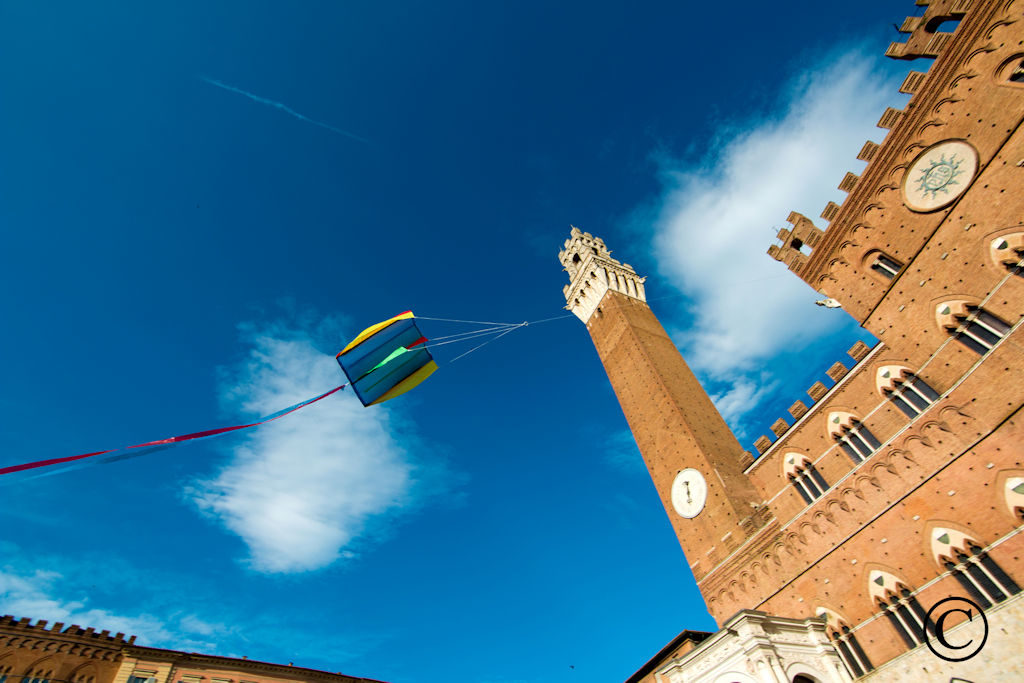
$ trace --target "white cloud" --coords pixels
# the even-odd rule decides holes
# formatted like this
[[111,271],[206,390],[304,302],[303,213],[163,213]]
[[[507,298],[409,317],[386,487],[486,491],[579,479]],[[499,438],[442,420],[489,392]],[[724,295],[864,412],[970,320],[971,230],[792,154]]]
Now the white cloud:
[[[381,515],[395,512],[407,505],[416,482],[411,457],[393,435],[386,406],[365,408],[346,390],[256,430],[233,450],[231,462],[211,479],[197,482],[185,491],[196,505],[243,539],[248,546],[250,567],[268,573],[302,572],[326,567],[340,558],[354,556],[350,546],[366,532],[368,523]],[[224,392],[226,402],[252,415],[266,415],[344,382],[344,378],[332,356],[317,350],[309,337],[278,328],[266,333],[247,332],[252,350]]]
[[821,296],[765,253],[778,227],[783,227],[790,211],[797,209],[825,228],[824,221],[816,218],[829,200],[841,203],[845,195],[835,189],[847,170],[858,172],[863,165],[854,158],[866,139],[879,140],[884,132],[874,126],[885,108],[899,97],[892,80],[872,70],[870,59],[855,53],[828,60],[825,67],[810,70],[792,83],[776,117],[722,129],[702,164],[663,163],[665,187],[655,222],[655,251],[660,271],[691,298],[689,323],[677,336],[690,363],[717,386],[716,405],[733,419],[752,409],[768,392],[771,376],[754,375],[752,368],[781,353],[795,351],[844,326],[852,327],[846,315],[814,306],[813,301]]
[[767,374],[758,380],[750,377],[738,375],[734,376],[726,384],[726,389],[720,393],[711,395],[712,400],[724,419],[729,423],[734,423],[738,421],[754,406],[758,405],[761,400],[771,393],[777,386],[777,382],[773,380]]
[[[45,619],[51,622],[63,622],[68,626],[73,624],[137,636],[141,642],[151,645],[161,645],[194,649],[212,647],[201,637],[210,636],[222,628],[187,615],[178,620],[178,628],[174,627],[165,620],[149,614],[127,616],[90,606],[86,591],[72,587],[63,575],[57,572],[37,570],[19,570],[9,566],[0,569],[0,602],[5,612],[20,618]],[[59,597],[70,592],[78,597]],[[200,623],[204,628],[197,628]]]

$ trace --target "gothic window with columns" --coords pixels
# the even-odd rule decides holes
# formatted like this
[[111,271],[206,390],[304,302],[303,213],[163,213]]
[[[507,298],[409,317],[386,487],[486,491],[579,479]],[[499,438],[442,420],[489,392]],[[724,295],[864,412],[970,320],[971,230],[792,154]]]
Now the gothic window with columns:
[[798,454],[789,454],[785,461],[785,472],[790,482],[808,505],[822,495],[829,487],[827,483],[823,477],[806,457]]
[[881,444],[875,436],[858,420],[853,420],[850,425],[843,427],[834,434],[834,438],[840,447],[850,458],[855,463],[862,462],[872,455]]
[[909,650],[925,643],[926,612],[908,586],[890,574],[875,569],[869,576],[869,586],[873,599]]
[[4,683],[7,681],[8,677],[12,670],[12,665],[0,665],[0,683]]
[[943,327],[955,339],[977,353],[983,355],[993,348],[998,341],[1010,331],[1010,325],[994,315],[979,307],[956,302],[939,305],[937,313]]
[[913,420],[939,398],[939,394],[923,380],[905,368],[894,366],[886,366],[878,370],[877,384],[882,393],[900,410]]
[[981,545],[964,534],[951,529],[937,528],[933,530],[932,549],[938,561],[961,585],[968,594],[984,609],[1001,602],[1020,592],[1020,588],[1012,578],[982,549]]
[[818,616],[825,616],[828,636],[851,672],[858,678],[873,670],[874,666],[858,642],[855,634],[850,628],[845,619],[825,608],[819,608]]

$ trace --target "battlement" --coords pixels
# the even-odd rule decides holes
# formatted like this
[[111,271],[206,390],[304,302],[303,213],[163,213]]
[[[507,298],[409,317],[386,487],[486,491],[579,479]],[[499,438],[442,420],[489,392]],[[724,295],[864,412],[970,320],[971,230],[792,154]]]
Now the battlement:
[[786,264],[790,270],[798,273],[806,263],[812,251],[820,242],[824,232],[815,226],[811,220],[797,212],[791,212],[787,220],[793,227],[789,229],[783,228],[778,231],[777,238],[783,244],[770,246],[768,252],[773,258]]
[[[903,109],[890,107],[881,112],[877,125],[888,132],[880,143],[866,141],[856,158],[868,164],[860,174],[849,172],[839,180],[838,188],[847,194],[843,201],[828,201],[820,214],[829,224],[820,231],[798,213],[789,215],[794,228],[777,231],[778,242],[767,249],[770,257],[783,263],[814,290],[839,304],[845,312],[877,335],[884,333],[867,322],[908,265],[915,258],[944,216],[942,209],[954,203],[998,152],[1017,123],[1020,91],[1013,75],[1022,63],[1019,52],[1019,10],[994,0],[919,0],[924,16],[907,18],[899,28],[907,41],[891,45],[886,54],[896,59],[934,58],[928,70],[908,71],[898,91],[912,96]],[[929,164],[950,166],[951,179],[933,189],[921,179]],[[985,73],[988,80],[1006,87],[988,88],[979,78]],[[941,183],[939,174],[928,182]]]
[[638,276],[632,267],[613,258],[602,239],[571,226],[570,238],[564,242],[564,248],[557,256],[570,278],[570,283],[562,288],[567,302],[566,309],[571,311],[585,323],[589,321],[607,291],[616,291],[628,297],[646,302],[644,286],[646,278]]
[[951,21],[957,21],[962,18],[976,0],[918,0],[917,5],[927,7],[922,17],[907,17],[899,29],[900,33],[909,34],[909,38],[904,42],[892,42],[886,52],[886,56],[896,59],[909,60],[920,58],[936,58],[942,53],[952,38],[953,33],[945,23]]
[[38,620],[34,623],[28,618],[18,619],[11,615],[2,615],[0,619],[0,631],[22,631],[27,635],[42,637],[49,635],[73,636],[98,641],[104,641],[104,644],[132,645],[137,637],[133,635],[126,639],[124,633],[119,632],[111,636],[109,629],[97,632],[93,627],[84,628],[76,624],[65,627],[64,622],[56,622],[48,627],[48,620]]
[[[811,400],[811,408],[801,400],[797,400],[788,410],[789,414],[796,421],[792,426],[785,418],[780,418],[771,425],[770,430],[775,436],[775,442],[768,435],[763,435],[754,442],[754,446],[759,455],[763,455],[797,423],[816,408],[817,404],[831,391],[826,385],[819,381],[815,383],[806,391]],[[835,362],[825,373],[833,383],[833,388],[839,384],[844,377],[848,375],[851,369],[846,367],[842,362]],[[867,357],[871,350],[864,342],[858,341],[846,353],[858,364]]]

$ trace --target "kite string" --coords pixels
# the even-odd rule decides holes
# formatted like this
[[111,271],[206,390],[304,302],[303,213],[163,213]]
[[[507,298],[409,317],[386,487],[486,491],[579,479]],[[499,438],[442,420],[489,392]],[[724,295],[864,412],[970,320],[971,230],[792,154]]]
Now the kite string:
[[509,323],[490,321],[482,321],[466,320],[442,318],[428,317],[416,315],[415,319],[435,321],[487,325],[514,326],[521,325],[518,323]]
[[432,341],[424,344],[424,348],[433,348],[443,346],[449,344],[469,341],[473,339],[490,335],[501,334],[516,329],[521,325],[514,326],[504,327],[496,330],[482,331],[476,333],[468,334],[457,339],[450,339],[445,341],[437,342]]
[[488,344],[509,333],[515,330],[526,326],[531,323],[525,321],[524,322],[514,326],[502,332],[496,336],[469,350],[449,361],[450,364]]
[[515,326],[510,324],[468,331],[456,334],[435,337],[431,337],[430,341],[436,341],[466,337],[498,331],[502,331]]
[[[480,321],[440,318],[429,317],[416,315],[415,319],[447,322],[486,325],[499,326],[493,329],[522,327],[525,324],[537,324],[566,318],[573,317],[573,313],[534,321],[526,321],[523,323],[510,323],[490,321]],[[442,339],[447,337],[438,337],[434,339]]]

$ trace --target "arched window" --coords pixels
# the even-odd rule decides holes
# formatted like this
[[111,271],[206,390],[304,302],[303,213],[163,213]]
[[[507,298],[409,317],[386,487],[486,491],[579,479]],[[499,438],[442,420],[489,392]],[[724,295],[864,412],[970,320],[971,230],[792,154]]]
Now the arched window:
[[6,665],[0,664],[0,683],[5,683],[12,670],[12,665]]
[[884,367],[879,369],[878,383],[882,393],[890,399],[894,405],[910,418],[915,418],[940,397],[925,381],[906,370],[894,367]]
[[912,649],[925,642],[926,613],[910,589],[900,581],[891,575],[874,569],[869,576],[869,584],[873,598],[908,649]]
[[940,304],[937,312],[943,326],[950,335],[975,352],[982,355],[992,349],[999,340],[1009,332],[1010,325],[988,312],[976,306],[968,305],[959,302],[955,304]]
[[50,683],[53,674],[52,670],[45,669],[41,667],[36,667],[25,675],[22,680],[23,683]]
[[826,620],[827,632],[830,639],[849,669],[857,678],[873,670],[874,666],[858,642],[855,634],[850,628],[846,621],[833,612],[824,608],[818,608],[818,616],[824,616]]
[[848,426],[844,426],[834,434],[834,438],[840,447],[850,458],[855,463],[862,462],[872,455],[881,445],[877,438],[858,420],[853,420]]
[[790,482],[808,505],[822,495],[829,487],[823,477],[806,457],[798,454],[789,454],[786,459],[785,472]]
[[980,605],[984,609],[1001,602],[1020,592],[1020,588],[1013,579],[1009,577],[1003,569],[983,551],[980,545],[963,534],[950,529],[936,528],[933,532],[933,550],[942,565]]

